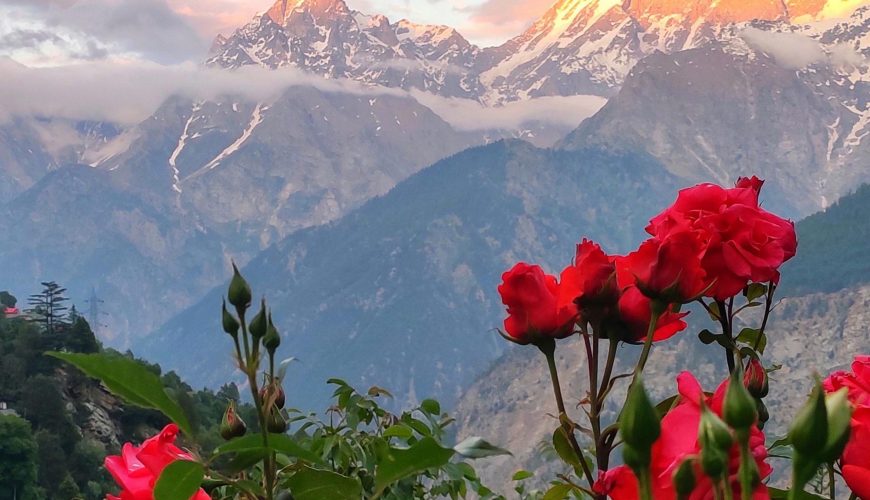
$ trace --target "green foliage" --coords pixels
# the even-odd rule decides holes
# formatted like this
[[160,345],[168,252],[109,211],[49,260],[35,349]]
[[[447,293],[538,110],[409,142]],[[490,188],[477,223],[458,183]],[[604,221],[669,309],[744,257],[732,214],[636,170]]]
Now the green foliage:
[[155,500],[189,500],[196,492],[199,488],[204,476],[204,469],[202,465],[196,462],[184,460],[177,460],[166,467],[161,474],[155,486],[154,493]]
[[17,494],[18,498],[26,500],[35,500],[37,496],[37,444],[32,433],[30,424],[24,419],[9,415],[0,415],[0,498],[12,498]]

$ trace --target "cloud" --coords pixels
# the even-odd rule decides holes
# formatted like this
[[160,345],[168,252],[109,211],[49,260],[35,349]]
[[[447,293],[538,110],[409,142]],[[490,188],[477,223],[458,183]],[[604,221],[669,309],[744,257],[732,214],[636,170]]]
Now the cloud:
[[169,97],[176,96],[196,100],[215,100],[222,96],[235,96],[252,101],[268,101],[278,98],[285,89],[294,86],[311,86],[326,92],[345,93],[360,95],[389,95],[412,98],[431,109],[454,127],[461,130],[517,129],[527,124],[536,122],[574,128],[585,118],[592,115],[605,103],[605,99],[597,96],[547,97],[495,107],[485,107],[476,101],[440,97],[420,91],[407,92],[399,89],[370,86],[349,80],[327,79],[291,68],[272,70],[254,66],[231,70],[204,67],[189,63],[169,66],[138,62],[125,64],[111,61],[101,61],[58,67],[31,68],[1,57],[0,60],[0,118],[0,122],[15,116],[105,121],[127,125],[139,123],[153,114]]
[[[12,31],[30,30],[53,32],[75,43],[102,47],[114,53],[132,53],[147,59],[166,64],[199,59],[203,57],[208,46],[208,40],[196,32],[187,19],[172,9],[166,0],[38,0],[34,1],[14,0],[0,0],[6,18],[6,24],[12,26]],[[69,59],[77,59],[77,53],[67,54]]]
[[508,130],[519,129],[534,123],[544,123],[561,127],[576,128],[585,119],[594,114],[607,102],[604,97],[588,95],[541,97],[529,100],[512,102],[499,107],[486,107],[476,101],[454,98],[446,98],[418,91],[412,91],[411,95],[422,104],[430,108],[443,119],[459,130]]
[[840,44],[829,46],[823,45],[817,40],[798,33],[765,31],[757,28],[748,27],[740,33],[740,37],[752,48],[769,55],[781,66],[788,69],[801,69],[811,65],[820,63],[827,64],[837,67],[842,66],[859,66],[867,62],[865,58],[859,54],[851,47],[845,44]]
[[534,21],[543,16],[556,0],[487,0],[480,4],[465,7],[458,10],[469,16],[467,22],[462,25],[460,31],[472,38],[492,40],[504,40],[518,35],[530,26]]
[[371,87],[347,80],[329,80],[291,68],[271,70],[255,66],[250,66],[234,70],[207,68],[190,63],[167,66],[139,61],[124,63],[113,61],[102,61],[54,67],[28,67],[0,57],[0,120],[7,120],[13,116],[52,117],[80,120],[106,121],[123,124],[134,124],[147,118],[168,98],[175,95],[196,100],[213,100],[226,95],[235,95],[252,100],[268,100],[276,98],[288,87],[300,85],[312,86],[325,91],[361,94],[385,94],[408,95],[400,90]]

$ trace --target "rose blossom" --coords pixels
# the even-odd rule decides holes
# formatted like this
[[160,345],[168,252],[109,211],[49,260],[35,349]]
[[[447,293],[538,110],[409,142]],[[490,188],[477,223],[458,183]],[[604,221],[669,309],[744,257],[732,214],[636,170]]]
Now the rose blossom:
[[[106,457],[104,462],[105,466],[122,490],[119,497],[112,495],[107,495],[107,500],[153,500],[153,491],[158,478],[165,467],[176,460],[193,460],[192,456],[174,445],[179,430],[176,424],[168,424],[159,434],[148,439],[140,446],[135,448],[130,442],[123,445],[121,455]],[[201,488],[190,500],[210,500],[209,496]]]
[[728,189],[712,184],[702,184],[681,190],[674,204],[652,219],[646,229],[649,234],[661,240],[673,233],[689,230],[701,232],[704,250],[701,264],[712,284],[706,295],[721,301],[739,293],[748,282],[778,282],[780,266],[795,255],[797,243],[793,222],[781,218],[760,208],[758,198],[763,181],[754,177],[749,179],[741,178],[735,188]]
[[559,304],[559,284],[554,276],[546,274],[540,266],[520,262],[502,276],[503,283],[497,288],[509,315],[504,322],[506,334],[514,341],[521,344],[528,344],[542,337],[563,338],[573,333],[573,326],[578,314],[576,304]]

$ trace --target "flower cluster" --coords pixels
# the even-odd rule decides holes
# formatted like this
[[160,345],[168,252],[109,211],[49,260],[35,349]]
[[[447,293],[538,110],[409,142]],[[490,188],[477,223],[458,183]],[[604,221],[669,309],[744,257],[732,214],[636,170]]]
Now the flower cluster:
[[851,372],[838,371],[832,374],[825,380],[823,385],[826,392],[834,393],[842,389],[847,390],[849,400],[854,407],[851,420],[851,432],[850,437],[842,456],[841,465],[842,474],[846,482],[859,498],[870,498],[870,355],[857,356],[853,362]]
[[[106,457],[105,466],[121,489],[120,498],[109,494],[106,500],[153,500],[156,482],[162,472],[169,464],[178,460],[195,460],[192,456],[177,447],[174,443],[179,432],[178,426],[174,424],[169,424],[158,434],[146,440],[141,446],[137,447],[128,442],[124,444],[120,455]],[[210,500],[209,496],[201,488],[190,500]]]
[[[645,499],[770,498],[763,481],[771,474],[762,428],[769,417],[763,400],[769,392],[767,372],[761,360],[766,344],[765,330],[782,264],[796,255],[797,239],[793,222],[762,209],[758,200],[764,181],[755,177],[739,179],[733,188],[704,183],[681,191],[672,205],[651,219],[646,229],[650,237],[626,255],[608,255],[597,243],[584,239],[577,247],[574,261],[557,276],[548,274],[539,266],[520,262],[503,275],[499,292],[508,312],[502,335],[514,343],[535,345],[547,356],[562,430],[578,458],[582,452],[573,431],[582,427],[570,421],[566,413],[553,357],[556,341],[576,334],[582,337],[587,359],[590,392],[580,401],[588,418],[597,475],[584,460],[575,461],[590,486],[581,490],[598,499]],[[731,375],[708,397],[692,374],[685,372],[678,377],[678,394],[662,418],[644,393],[641,377],[653,343],[668,339],[686,328],[684,304],[699,302],[721,326],[723,332],[701,334],[702,341],[723,346]],[[601,412],[616,380],[612,373],[618,343],[643,344],[619,422],[605,427]],[[764,295],[765,314],[761,327],[735,334],[734,325],[741,310],[760,306]],[[624,466],[609,468],[617,431],[621,435]],[[600,344],[607,341],[609,351],[601,371]],[[735,308],[735,301],[742,293],[746,305]]]

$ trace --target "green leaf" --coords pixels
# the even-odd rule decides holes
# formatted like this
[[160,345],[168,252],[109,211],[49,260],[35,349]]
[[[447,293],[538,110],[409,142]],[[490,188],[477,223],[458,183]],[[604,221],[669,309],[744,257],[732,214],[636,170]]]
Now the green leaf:
[[465,457],[474,459],[492,456],[505,455],[512,455],[509,451],[495,446],[479,437],[470,437],[453,447],[456,452]]
[[413,437],[413,430],[405,425],[400,424],[396,424],[388,428],[383,432],[382,437],[398,437],[403,439],[407,439]]
[[424,399],[419,407],[428,414],[437,416],[440,415],[441,411],[440,403],[433,399]]
[[553,434],[553,445],[560,458],[565,462],[575,467],[581,467],[580,459],[575,452],[569,440],[567,433],[562,426],[556,428]]
[[376,386],[372,386],[368,391],[368,395],[372,397],[376,397],[385,396],[392,399],[394,397],[391,392],[383,388]]
[[430,468],[440,467],[448,463],[455,451],[441,446],[434,438],[427,437],[422,439],[409,448],[401,449],[390,447],[382,451],[376,473],[375,486],[377,491],[382,491],[392,483]]
[[752,346],[754,346],[760,335],[762,337],[758,343],[758,351],[763,354],[767,342],[766,335],[763,335],[759,329],[749,328],[743,328],[736,338],[737,341]]
[[543,500],[564,500],[573,489],[572,485],[560,483],[552,486],[543,496]]
[[515,481],[521,481],[530,478],[534,476],[534,473],[524,470],[519,470],[512,476],[512,480]]
[[[292,438],[285,434],[269,434],[268,439],[269,445],[268,449],[292,457],[298,458],[310,462],[319,464],[323,463],[322,459],[311,451],[303,447]],[[264,450],[262,434],[248,434],[250,435],[235,439],[219,447],[215,451],[215,456],[222,455],[229,453],[247,453],[260,451]]]
[[680,395],[674,395],[658,403],[655,408],[661,420],[671,409],[672,409],[679,399]]
[[751,283],[746,287],[744,295],[747,299],[748,302],[753,302],[754,300],[763,296],[767,293],[767,286],[762,283]]
[[202,465],[196,462],[182,460],[178,460],[165,467],[156,484],[153,492],[155,500],[189,500],[197,491],[200,487],[204,476],[204,470]]
[[116,355],[49,352],[46,354],[74,365],[89,376],[99,379],[112,392],[130,403],[144,408],[158,410],[179,426],[188,436],[192,435],[188,419],[181,407],[167,393],[158,376],[136,361]]
[[[790,490],[768,487],[768,491],[772,500],[785,499],[789,499]],[[826,497],[824,497],[802,491],[798,491],[794,497],[798,500],[826,500]]]
[[698,333],[699,340],[706,345],[712,344],[720,336],[716,334],[707,329],[705,329]]
[[324,499],[339,500],[359,500],[362,496],[362,487],[358,480],[334,472],[303,467],[285,481],[293,497],[297,500],[320,500]]

